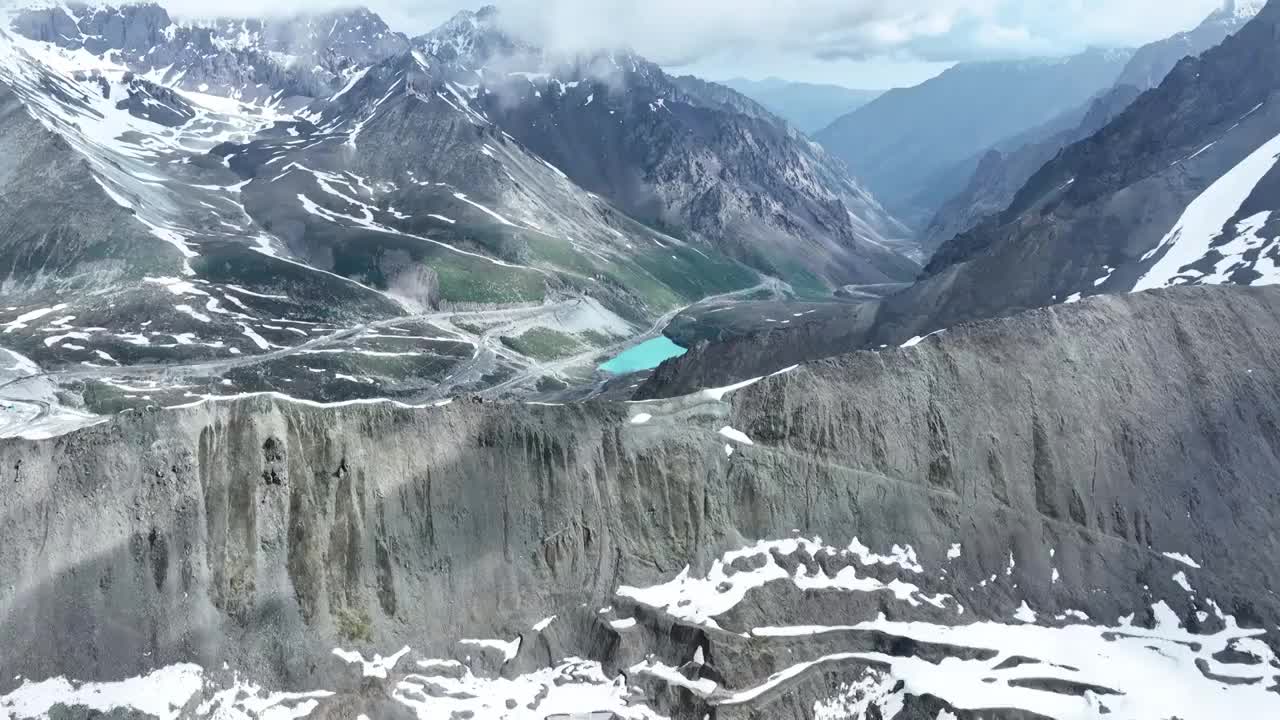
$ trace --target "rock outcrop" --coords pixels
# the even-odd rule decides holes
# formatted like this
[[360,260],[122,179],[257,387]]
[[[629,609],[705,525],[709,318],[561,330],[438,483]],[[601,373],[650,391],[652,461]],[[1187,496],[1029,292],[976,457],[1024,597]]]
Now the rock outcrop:
[[[0,669],[0,709],[23,691],[12,677],[117,680],[180,663],[229,668],[270,687],[329,688],[316,717],[394,716],[389,708],[477,708],[542,677],[543,693],[526,704],[540,718],[560,688],[581,686],[631,699],[628,717],[817,717],[854,717],[874,703],[882,717],[1031,717],[1087,707],[1160,702],[1146,685],[1061,659],[1043,640],[1015,660],[1015,641],[1032,631],[1073,633],[1063,647],[1164,648],[1190,675],[1162,678],[1220,689],[1210,697],[1274,707],[1277,600],[1276,474],[1280,466],[1280,288],[1186,288],[1085,302],[954,329],[910,348],[843,355],[737,388],[648,403],[589,403],[556,407],[468,402],[418,409],[384,403],[321,407],[260,396],[120,415],[109,422],[49,440],[0,442]],[[931,679],[984,662],[986,670],[947,676],[967,690],[989,688],[990,705],[945,695]],[[351,681],[333,648],[364,663],[364,680]]]

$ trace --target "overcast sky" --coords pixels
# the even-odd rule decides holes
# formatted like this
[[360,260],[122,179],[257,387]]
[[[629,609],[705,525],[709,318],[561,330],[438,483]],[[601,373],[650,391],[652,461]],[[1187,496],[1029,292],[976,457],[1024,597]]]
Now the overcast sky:
[[[879,88],[918,83],[957,61],[1068,54],[1090,46],[1135,46],[1191,28],[1222,4],[1222,0],[498,0],[506,17],[547,46],[568,50],[626,45],[671,69],[723,80],[736,75],[758,78],[775,75],[789,79],[836,83],[854,87]],[[454,0],[367,0],[395,28],[412,34],[428,30],[460,9],[477,7]],[[270,4],[276,11],[350,5],[352,0],[279,0]],[[216,5],[221,13],[250,15],[260,12],[261,0],[224,0]],[[184,7],[207,14],[209,5],[205,0],[169,0],[166,4],[180,13]]]

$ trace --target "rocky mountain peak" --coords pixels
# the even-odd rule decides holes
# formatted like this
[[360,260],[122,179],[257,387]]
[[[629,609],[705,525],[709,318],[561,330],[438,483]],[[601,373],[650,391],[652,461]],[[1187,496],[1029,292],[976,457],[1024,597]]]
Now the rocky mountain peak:
[[208,21],[194,20],[185,25],[194,29],[205,27],[215,30],[215,42],[220,48],[235,51],[253,51],[273,54],[277,61],[296,64],[315,59],[342,58],[353,64],[366,65],[406,51],[409,46],[406,36],[392,30],[381,17],[365,7],[313,14],[307,13],[278,18],[254,19],[222,18]]
[[439,27],[413,39],[414,46],[449,63],[474,69],[498,57],[525,56],[539,54],[536,48],[512,36],[501,27],[499,10],[490,4],[475,11],[465,10],[458,13]]
[[118,54],[114,60],[142,73],[157,72],[157,79],[186,89],[251,100],[277,96],[319,97],[331,93],[343,84],[351,72],[409,50],[408,37],[392,30],[379,15],[365,8],[267,18],[173,18],[164,7],[154,3],[93,6],[73,3],[31,6],[13,13],[9,27],[22,36],[70,50],[83,49],[94,55]]
[[1266,0],[1225,0],[1222,8],[1217,14],[1221,16],[1228,16],[1238,18],[1251,18],[1257,15],[1263,8],[1266,4]]
[[95,6],[79,3],[64,4],[40,4],[19,10],[12,16],[11,27],[24,36],[72,49],[84,48],[96,54],[115,49],[130,52],[143,52],[166,41],[173,22],[166,9],[156,3],[141,3],[116,6],[107,5]]

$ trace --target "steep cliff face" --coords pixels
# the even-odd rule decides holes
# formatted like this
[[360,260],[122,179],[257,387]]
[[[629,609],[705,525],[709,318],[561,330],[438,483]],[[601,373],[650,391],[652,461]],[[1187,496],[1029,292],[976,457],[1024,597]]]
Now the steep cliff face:
[[[554,407],[466,402],[422,410],[387,404],[320,408],[261,396],[128,415],[57,439],[0,443],[0,669],[0,709],[25,718],[56,702],[102,709],[102,700],[36,683],[54,675],[110,682],[162,667],[191,681],[160,716],[195,715],[200,705],[264,714],[263,690],[218,695],[242,682],[335,694],[270,695],[276,709],[305,707],[313,717],[500,717],[600,710],[631,718],[868,717],[1082,717],[1103,707],[1134,717],[1166,717],[1173,685],[1199,699],[1179,716],[1209,719],[1237,707],[1275,713],[1277,600],[1276,473],[1280,465],[1280,289],[1185,288],[1049,309],[951,331],[910,348],[848,355],[785,372],[739,388],[641,404],[599,403]],[[1152,658],[1167,657],[1136,679],[1085,657]]]

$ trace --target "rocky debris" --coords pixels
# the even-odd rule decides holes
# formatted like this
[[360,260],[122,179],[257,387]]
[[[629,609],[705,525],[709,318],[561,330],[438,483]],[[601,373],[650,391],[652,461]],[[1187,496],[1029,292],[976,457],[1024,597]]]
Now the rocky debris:
[[178,127],[194,119],[197,115],[197,111],[173,89],[154,83],[130,73],[125,73],[122,79],[125,86],[126,97],[120,99],[115,106],[119,109],[126,109],[131,115],[163,126]]
[[[1273,479],[1280,464],[1280,370],[1271,351],[1280,340],[1280,288],[1184,288],[1087,302],[959,328],[906,348],[839,356],[731,389],[644,404],[588,403],[555,407],[499,403],[458,403],[430,410],[380,405],[316,407],[261,397],[205,403],[181,410],[129,412],[103,424],[46,441],[0,441],[0,467],[20,467],[23,476],[0,499],[0,667],[0,706],[22,695],[12,676],[113,681],[184,663],[235,670],[261,687],[337,693],[310,699],[351,709],[376,696],[422,712],[445,709],[487,718],[523,702],[549,714],[568,712],[564,692],[626,717],[819,716],[827,708],[876,706],[882,717],[929,717],[964,702],[927,668],[966,668],[966,688],[988,690],[983,717],[1049,717],[1127,700],[1160,712],[1164,684],[1129,678],[1077,654],[1148,653],[1150,644],[1180,658],[1161,682],[1204,684],[1267,708],[1280,607],[1265,589],[1276,582]],[[1186,716],[1214,717],[1208,705]]]

